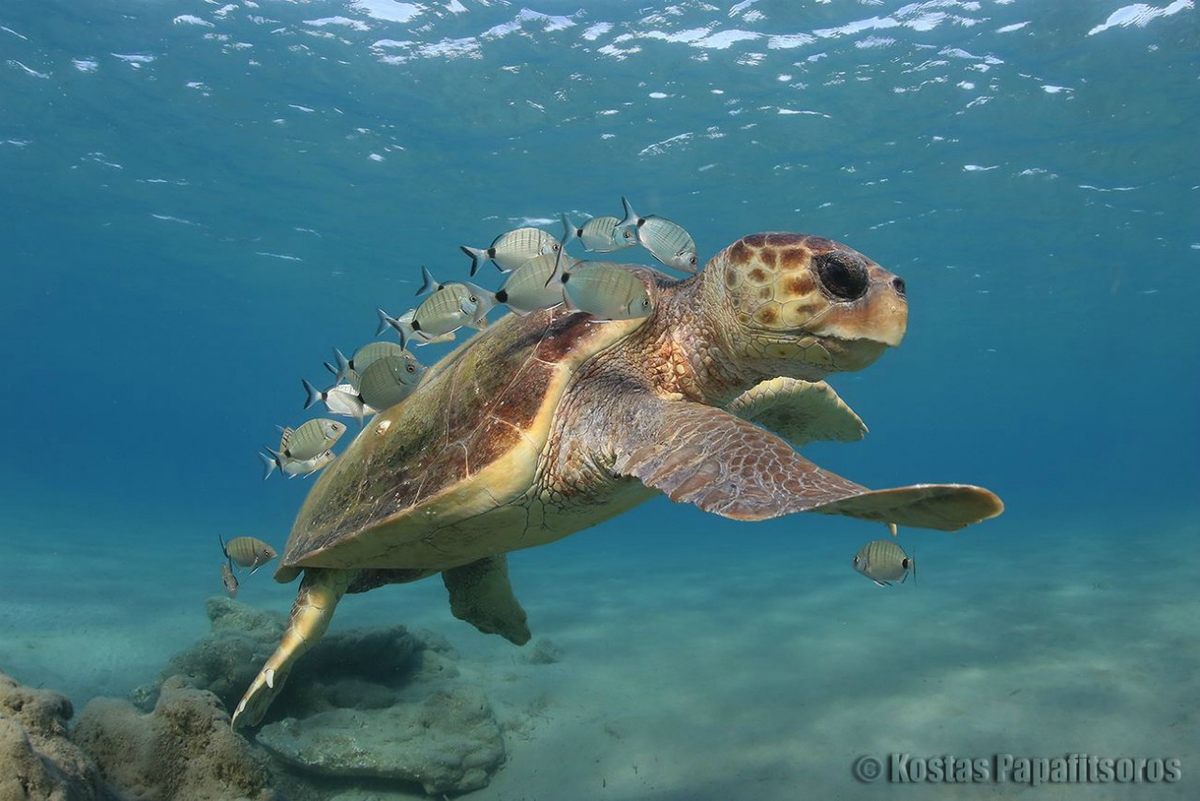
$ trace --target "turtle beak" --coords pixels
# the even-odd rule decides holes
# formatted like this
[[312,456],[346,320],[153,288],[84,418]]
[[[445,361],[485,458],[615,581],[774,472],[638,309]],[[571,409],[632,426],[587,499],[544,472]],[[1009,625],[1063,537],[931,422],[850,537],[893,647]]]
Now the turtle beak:
[[908,307],[904,280],[876,265],[871,263],[869,285],[865,294],[856,300],[834,304],[822,317],[817,335],[846,341],[865,340],[887,347],[897,347],[901,342],[906,332]]

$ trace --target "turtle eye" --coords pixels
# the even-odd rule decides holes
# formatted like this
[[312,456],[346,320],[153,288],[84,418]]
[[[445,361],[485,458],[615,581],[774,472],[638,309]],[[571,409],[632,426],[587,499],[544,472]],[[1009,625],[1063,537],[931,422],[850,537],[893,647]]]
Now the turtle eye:
[[868,282],[867,270],[861,261],[846,253],[834,251],[815,258],[817,274],[824,288],[835,297],[842,300],[856,300],[866,293]]

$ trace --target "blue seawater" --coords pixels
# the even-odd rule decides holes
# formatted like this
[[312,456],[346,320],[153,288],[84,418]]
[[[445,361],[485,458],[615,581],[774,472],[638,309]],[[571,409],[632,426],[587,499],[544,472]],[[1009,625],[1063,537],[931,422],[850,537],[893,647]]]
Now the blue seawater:
[[[1196,643],[1200,468],[1200,21],[1191,1],[1039,3],[1033,0],[612,2],[171,0],[8,0],[0,5],[0,330],[9,374],[1,399],[6,459],[0,460],[0,670],[72,696],[125,695],[206,630],[204,598],[221,593],[216,535],[256,534],[280,546],[312,480],[262,481],[255,451],[278,440],[274,427],[306,420],[300,378],[326,384],[322,361],[371,339],[377,306],[397,313],[410,305],[424,264],[442,281],[467,277],[460,244],[479,246],[526,223],[558,233],[558,216],[620,215],[620,198],[686,226],[704,259],[752,231],[799,231],[841,240],[906,279],[911,307],[907,339],[868,369],[830,380],[871,429],[861,444],[816,443],[806,456],[868,487],[951,481],[983,484],[1005,499],[1005,515],[955,534],[901,530],[922,568],[918,584],[879,590],[849,569],[850,557],[882,528],[818,515],[738,524],[660,499],[587,533],[510,558],[534,630],[566,646],[560,673],[581,682],[554,695],[560,720],[583,719],[569,770],[534,728],[483,797],[790,797],[851,797],[876,792],[850,775],[857,754],[914,751],[982,756],[1006,750],[1048,757],[1074,752],[1183,758],[1182,782],[1104,790],[1194,799],[1200,762],[1200,651]],[[346,600],[334,626],[420,622],[446,634],[494,678],[511,669],[513,650],[451,619],[436,580]],[[241,598],[286,613],[293,588],[246,578]],[[995,783],[961,792],[1015,794],[1021,786]],[[622,681],[583,684],[607,665]]]

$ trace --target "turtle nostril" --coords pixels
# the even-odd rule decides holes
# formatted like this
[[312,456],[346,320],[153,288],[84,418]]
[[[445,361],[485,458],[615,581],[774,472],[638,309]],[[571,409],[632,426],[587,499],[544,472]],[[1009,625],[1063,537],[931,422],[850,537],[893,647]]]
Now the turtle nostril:
[[896,292],[902,297],[906,297],[906,285],[903,279],[897,276],[892,278],[892,284]]

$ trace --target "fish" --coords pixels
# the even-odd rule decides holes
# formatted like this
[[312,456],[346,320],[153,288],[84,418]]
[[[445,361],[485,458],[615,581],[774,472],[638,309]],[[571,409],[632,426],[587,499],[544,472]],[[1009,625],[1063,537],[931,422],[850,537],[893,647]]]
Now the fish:
[[564,226],[564,237],[562,241],[562,248],[566,248],[568,242],[579,240],[587,251],[607,253],[631,247],[637,243],[632,233],[627,229],[622,229],[618,218],[611,216],[594,217],[587,221],[582,228],[576,227],[565,213],[561,215]]
[[549,285],[560,284],[565,305],[568,310],[586,312],[601,320],[618,320],[635,319],[648,316],[653,311],[653,301],[648,287],[635,275],[622,265],[608,262],[576,262],[570,270],[565,267],[567,260],[562,258],[549,280]]
[[[564,300],[563,293],[560,285],[551,283],[550,279],[556,268],[559,252],[540,255],[528,261],[507,275],[506,280],[493,296],[497,303],[503,304],[518,315],[523,315],[542,309],[550,308],[561,304]],[[562,258],[568,263],[565,269],[572,270],[577,262],[563,251]]]
[[463,245],[460,249],[473,260],[469,275],[474,276],[481,265],[490,259],[501,272],[510,272],[528,260],[548,252],[557,252],[562,246],[552,235],[538,228],[522,227],[505,233],[496,238],[488,248],[475,248]]
[[355,351],[352,358],[348,359],[338,350],[334,350],[337,366],[334,370],[335,380],[338,383],[348,382],[357,388],[359,376],[372,363],[382,357],[390,355],[402,356],[408,353],[403,347],[395,343],[386,341],[377,341],[365,344]]
[[302,383],[307,393],[307,399],[304,405],[306,410],[318,402],[323,402],[329,413],[352,417],[358,421],[361,426],[365,416],[377,412],[363,402],[356,388],[350,384],[336,384],[323,391],[317,390],[307,379],[302,379]]
[[696,246],[690,234],[679,225],[663,217],[652,215],[642,218],[636,213],[627,199],[623,195],[622,200],[625,210],[625,216],[618,225],[623,229],[631,227],[637,243],[646,248],[659,262],[672,269],[695,274],[698,269],[698,258]]
[[481,330],[487,326],[486,316],[496,304],[495,296],[487,290],[467,282],[453,282],[445,284],[436,284],[425,270],[427,283],[432,285],[433,291],[417,308],[399,318],[391,318],[384,310],[379,310],[381,325],[390,326],[400,334],[402,347],[415,338],[418,344],[428,344],[452,333],[465,326]]
[[264,445],[265,453],[258,453],[264,465],[264,480],[268,479],[276,466],[283,475],[293,478],[298,475],[307,476],[319,470],[329,464],[336,457],[332,451],[327,451],[315,457],[305,460],[290,459]]
[[411,355],[404,351],[405,357],[390,355],[379,359],[370,364],[362,374],[360,389],[360,397],[372,407],[381,410],[386,409],[402,401],[415,389],[419,382],[424,369]]
[[332,448],[346,431],[346,424],[324,418],[318,418],[307,422],[295,429],[289,427],[281,428],[281,437],[279,453],[286,458],[303,461],[314,457]]
[[237,537],[226,542],[218,535],[223,553],[229,562],[243,568],[251,568],[251,575],[263,565],[268,563],[278,555],[274,548],[263,540],[254,537],[246,536]]
[[855,556],[852,561],[853,568],[880,586],[889,586],[892,581],[898,580],[903,583],[910,571],[915,578],[916,572],[915,559],[907,555],[901,547],[891,540],[879,539],[867,543]]
[[236,598],[239,586],[238,581],[232,570],[228,559],[221,563],[221,569],[223,585],[225,590],[230,598]]
[[402,348],[407,348],[407,343],[415,339],[418,345],[422,345],[451,342],[455,339],[454,332],[433,336],[427,332],[423,332],[418,336],[412,324],[417,309],[413,308],[408,310],[398,318],[391,316],[382,309],[376,309],[380,322],[376,332],[377,337],[390,328],[400,336]]

